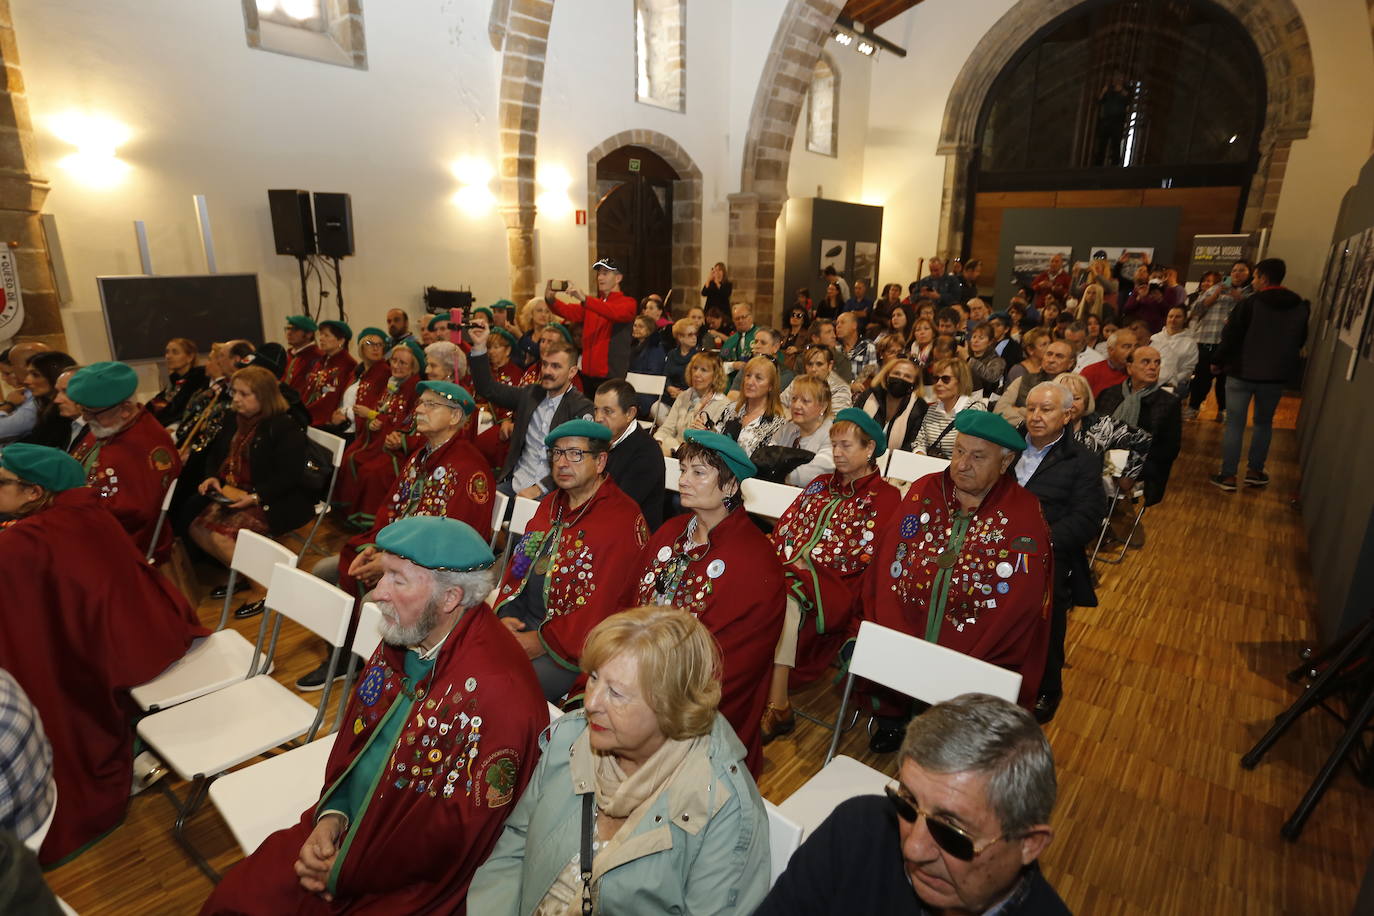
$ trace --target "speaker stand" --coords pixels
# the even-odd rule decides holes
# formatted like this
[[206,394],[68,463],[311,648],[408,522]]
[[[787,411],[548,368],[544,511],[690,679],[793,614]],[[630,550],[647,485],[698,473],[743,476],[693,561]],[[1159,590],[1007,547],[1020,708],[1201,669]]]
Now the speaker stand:
[[344,300],[342,292],[340,262],[340,258],[336,256],[330,256],[333,265],[337,304],[339,315],[339,320],[346,323],[346,319],[344,307]]
[[302,314],[309,316],[310,312],[308,297],[307,277],[306,266],[306,256],[299,254],[295,256],[298,262],[302,309]]

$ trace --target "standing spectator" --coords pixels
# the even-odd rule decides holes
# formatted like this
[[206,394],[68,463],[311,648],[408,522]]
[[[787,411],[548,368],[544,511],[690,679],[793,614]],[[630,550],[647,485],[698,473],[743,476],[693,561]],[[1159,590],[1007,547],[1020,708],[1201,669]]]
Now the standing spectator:
[[857,382],[863,379],[866,370],[871,375],[878,367],[877,352],[873,342],[860,336],[858,319],[855,313],[845,312],[836,320],[835,329],[837,340],[849,364],[852,380]]
[[959,358],[946,358],[934,363],[933,398],[913,443],[913,451],[941,458],[950,458],[956,436],[954,430],[956,417],[965,410],[986,411],[985,404],[971,396],[971,378],[967,364]]
[[1299,295],[1281,285],[1286,275],[1286,263],[1277,257],[1261,260],[1254,269],[1256,293],[1242,301],[1230,314],[1210,368],[1226,373],[1228,413],[1224,436],[1221,472],[1212,478],[1213,483],[1227,492],[1234,492],[1249,403],[1254,400],[1254,425],[1244,482],[1249,487],[1265,487],[1270,480],[1264,469],[1272,432],[1272,420],[1286,382],[1294,377],[1298,369],[1300,351],[1306,340],[1310,306]]
[[938,255],[929,259],[929,274],[918,281],[922,296],[933,299],[941,306],[947,306],[960,300],[961,281],[959,277],[946,273],[944,261]]
[[723,314],[729,313],[733,288],[733,284],[728,278],[726,266],[721,262],[717,262],[711,269],[707,279],[701,290],[701,295],[705,298],[704,307],[708,310],[714,307]]
[[191,398],[209,384],[205,367],[197,365],[198,348],[194,341],[183,337],[171,339],[165,346],[164,353],[165,364],[168,372],[168,381],[162,390],[145,406],[163,426],[170,426],[179,422]]
[[1138,282],[1128,297],[1121,311],[1121,319],[1128,323],[1138,320],[1144,320],[1151,334],[1162,331],[1169,306],[1165,296],[1165,282],[1163,268],[1156,266],[1150,269],[1143,283]]
[[857,403],[858,407],[875,420],[884,432],[888,445],[894,449],[910,450],[917,434],[921,427],[929,405],[925,399],[920,371],[912,360],[897,359],[881,368],[874,378],[872,386]]
[[1192,420],[1205,400],[1215,380],[1218,412],[1216,420],[1224,423],[1227,408],[1225,374],[1213,374],[1212,366],[1217,363],[1214,354],[1222,339],[1222,331],[1235,305],[1254,291],[1251,285],[1251,263],[1242,259],[1233,263],[1229,275],[1193,303],[1190,315],[1190,324],[1198,344],[1198,359],[1189,394],[1189,402],[1186,418]]
[[[1035,295],[1034,304],[1037,309],[1042,309],[1047,294],[1053,294],[1055,298],[1061,302],[1067,298],[1070,290],[1071,276],[1065,268],[1063,255],[1056,253],[1051,256],[1048,268],[1036,276],[1032,284],[1032,289]],[[1042,325],[1047,325],[1042,319]]]
[[621,291],[623,272],[618,262],[612,258],[602,257],[591,266],[596,275],[597,296],[587,296],[574,285],[566,293],[576,302],[566,303],[555,296],[551,280],[546,284],[545,300],[551,310],[567,322],[582,324],[582,370],[585,391],[595,391],[599,384],[611,377],[623,378],[628,370],[630,339],[630,327],[637,310],[636,300]]
[[1160,383],[1181,397],[1192,377],[1198,353],[1197,347],[1192,334],[1188,332],[1186,306],[1180,304],[1169,307],[1164,329],[1151,336],[1150,344],[1160,351],[1162,359]]

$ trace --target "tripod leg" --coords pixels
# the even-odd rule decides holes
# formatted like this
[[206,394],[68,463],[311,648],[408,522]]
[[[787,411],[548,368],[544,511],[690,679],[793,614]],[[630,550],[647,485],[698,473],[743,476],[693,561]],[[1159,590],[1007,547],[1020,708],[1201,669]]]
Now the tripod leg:
[[1370,681],[1359,710],[1351,717],[1348,728],[1291,816],[1281,828],[1281,836],[1291,841],[1296,840],[1301,832],[1305,822],[1315,808],[1341,764],[1351,752],[1374,716],[1374,680]]

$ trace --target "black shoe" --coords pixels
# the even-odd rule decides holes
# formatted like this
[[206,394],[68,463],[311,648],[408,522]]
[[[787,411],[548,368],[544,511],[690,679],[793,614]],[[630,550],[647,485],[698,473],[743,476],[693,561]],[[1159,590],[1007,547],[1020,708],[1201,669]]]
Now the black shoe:
[[1036,721],[1042,725],[1047,724],[1053,719],[1063,696],[1053,696],[1042,694],[1037,699],[1033,712]]
[[[245,577],[237,577],[234,590],[236,594],[250,589],[251,585]],[[227,593],[227,584],[213,588],[210,594],[210,598],[221,600],[225,598]]]
[[1236,479],[1234,475],[1227,475],[1219,473],[1209,478],[1209,482],[1226,492],[1236,492],[1237,488]]
[[1265,472],[1252,469],[1247,469],[1244,478],[1244,482],[1247,487],[1260,488],[1267,486],[1270,481],[1269,476]]
[[234,618],[240,620],[248,619],[256,616],[262,613],[265,608],[265,602],[263,598],[255,601],[245,602],[235,609],[233,613]]
[[890,727],[878,727],[871,736],[869,743],[869,751],[876,753],[890,753],[900,749],[905,733],[905,729]]
[[[309,692],[323,689],[328,668],[328,659],[326,658],[316,669],[298,679],[295,684],[297,690]],[[339,681],[345,679],[347,672],[347,665],[340,663],[336,669],[334,680]],[[355,675],[362,666],[355,660],[352,665]]]

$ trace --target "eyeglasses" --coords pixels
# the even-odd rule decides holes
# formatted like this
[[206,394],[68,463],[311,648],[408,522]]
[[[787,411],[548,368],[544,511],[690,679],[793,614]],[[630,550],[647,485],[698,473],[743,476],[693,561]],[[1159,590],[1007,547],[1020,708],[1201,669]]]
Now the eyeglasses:
[[947,384],[956,381],[955,377],[950,375],[934,376],[934,381]]
[[434,400],[418,400],[415,405],[415,409],[423,409],[428,410],[436,408],[441,408],[456,409],[457,405],[452,403]]
[[580,448],[559,448],[555,447],[549,449],[548,454],[551,462],[557,461],[561,458],[566,458],[569,463],[575,464],[580,463],[589,452]]
[[970,861],[996,843],[1005,838],[1005,834],[979,844],[963,830],[935,817],[901,795],[892,784],[888,784],[884,790],[897,815],[907,823],[914,823],[919,816],[925,819],[927,829],[935,843],[944,851],[962,861]]

